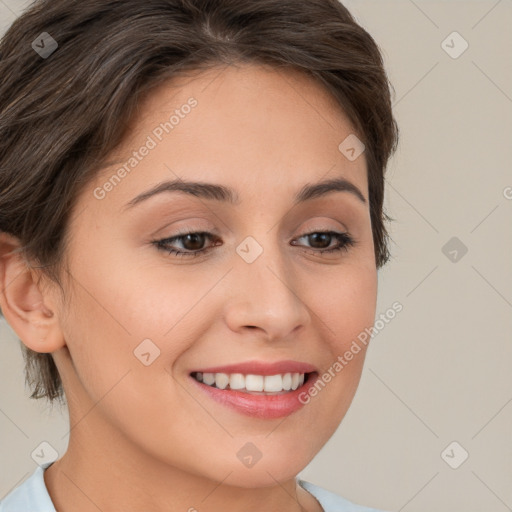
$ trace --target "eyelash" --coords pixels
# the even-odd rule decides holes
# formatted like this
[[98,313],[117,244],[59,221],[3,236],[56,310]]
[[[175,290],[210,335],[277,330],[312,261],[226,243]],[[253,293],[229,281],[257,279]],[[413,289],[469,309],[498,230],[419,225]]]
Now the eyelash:
[[[212,233],[204,232],[187,232],[168,238],[157,240],[153,240],[152,242],[158,249],[166,252],[170,255],[174,255],[178,257],[196,257],[211,250],[214,246],[194,251],[182,251],[174,249],[169,249],[170,242],[177,241],[184,238],[189,235],[205,235],[208,239],[213,240],[214,236]],[[338,245],[329,249],[311,249],[313,250],[310,252],[324,254],[337,252],[342,250],[347,251],[352,247],[356,245],[356,241],[346,232],[324,231],[313,231],[300,236],[299,239],[316,234],[329,234],[338,240]]]

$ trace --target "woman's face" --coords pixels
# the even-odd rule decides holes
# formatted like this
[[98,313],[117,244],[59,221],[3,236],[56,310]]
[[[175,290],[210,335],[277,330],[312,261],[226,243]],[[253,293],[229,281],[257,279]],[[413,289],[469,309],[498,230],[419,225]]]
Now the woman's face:
[[[364,347],[348,361],[344,356],[360,333],[374,324],[377,278],[369,208],[366,163],[348,119],[319,84],[297,72],[245,65],[212,70],[156,88],[142,103],[130,137],[108,160],[117,162],[106,169],[84,190],[73,212],[68,253],[70,294],[58,313],[66,346],[54,354],[63,378],[70,407],[71,437],[95,436],[95,450],[105,453],[124,442],[123,449],[196,475],[245,487],[273,485],[300,472],[332,435],[348,409],[359,382],[365,353]],[[229,381],[234,387],[280,389],[290,387],[289,377],[266,377],[289,373],[309,373],[300,389],[270,394],[222,389]],[[346,180],[346,186],[305,193],[303,188],[334,179]],[[331,379],[308,398],[307,389],[330,370]],[[204,373],[228,373],[217,377],[218,390],[204,383],[212,378]],[[166,182],[168,188],[152,195],[146,193]],[[202,372],[203,384],[193,376]],[[343,358],[342,370],[334,363]],[[178,256],[171,249],[188,253]]]

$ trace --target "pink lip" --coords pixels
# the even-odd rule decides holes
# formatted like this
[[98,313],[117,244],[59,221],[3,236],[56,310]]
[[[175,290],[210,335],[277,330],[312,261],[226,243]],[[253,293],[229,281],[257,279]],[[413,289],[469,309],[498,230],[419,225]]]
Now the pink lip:
[[270,363],[259,361],[250,361],[223,366],[219,366],[195,370],[191,373],[197,372],[206,373],[226,373],[230,374],[234,373],[262,375],[266,376],[271,375],[290,373],[309,373],[317,371],[315,367],[309,364],[305,363],[287,360]]
[[[289,415],[303,407],[308,402],[300,401],[308,396],[307,391],[315,382],[319,377],[319,373],[315,371],[312,373],[307,372],[307,379],[304,384],[295,390],[270,395],[260,394],[253,394],[234,390],[226,389],[222,390],[205,384],[196,380],[194,377],[190,376],[191,381],[216,402],[231,408],[242,414],[253,417],[265,419],[272,419],[284,417]],[[276,370],[269,370],[268,375],[276,374]],[[211,373],[224,373],[219,370]],[[226,373],[238,373],[233,370]],[[237,370],[241,367],[237,365]]]

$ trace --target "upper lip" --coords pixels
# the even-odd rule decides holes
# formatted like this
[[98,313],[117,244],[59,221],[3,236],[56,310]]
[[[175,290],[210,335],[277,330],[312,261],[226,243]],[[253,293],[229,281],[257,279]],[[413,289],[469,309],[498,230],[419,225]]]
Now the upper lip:
[[290,373],[306,373],[315,372],[316,368],[311,364],[289,360],[283,360],[274,362],[253,361],[249,361],[227,365],[194,370],[192,373],[198,372],[205,373],[224,373],[231,374],[236,373],[262,375],[272,375]]

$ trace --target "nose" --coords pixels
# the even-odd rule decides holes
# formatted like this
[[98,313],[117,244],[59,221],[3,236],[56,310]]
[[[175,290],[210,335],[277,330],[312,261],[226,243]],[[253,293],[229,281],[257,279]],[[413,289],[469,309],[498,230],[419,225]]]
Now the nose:
[[225,304],[225,319],[230,329],[235,332],[241,333],[245,331],[264,336],[267,341],[277,341],[285,339],[308,324],[311,319],[309,310],[306,304],[305,290],[301,289],[300,282],[296,277],[290,264],[281,257],[277,251],[265,250],[254,262],[248,263],[239,257],[231,274],[229,297]]

